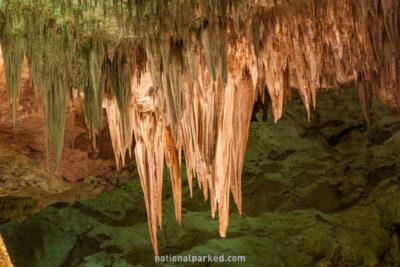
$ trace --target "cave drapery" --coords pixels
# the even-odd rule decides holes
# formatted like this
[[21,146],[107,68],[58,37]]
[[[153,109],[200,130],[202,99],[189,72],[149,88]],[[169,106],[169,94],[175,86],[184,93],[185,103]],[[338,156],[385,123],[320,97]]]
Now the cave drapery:
[[50,152],[54,149],[56,170],[62,151],[66,101],[83,103],[88,127],[94,137],[101,126],[102,108],[106,109],[117,166],[124,163],[127,154],[131,155],[132,141],[136,141],[134,152],[144,194],[151,240],[157,255],[157,225],[162,225],[162,182],[164,159],[170,170],[176,219],[181,224],[181,163],[184,156],[191,193],[194,176],[206,199],[210,198],[212,218],[218,210],[220,236],[225,236],[228,223],[230,191],[241,214],[241,174],[253,105],[257,98],[264,98],[265,87],[270,96],[275,123],[281,117],[283,102],[290,99],[293,87],[299,91],[309,117],[311,107],[316,108],[316,95],[324,89],[335,88],[341,93],[346,85],[357,85],[365,119],[368,125],[372,94],[400,114],[400,0],[301,0],[177,1],[134,1],[56,0],[52,1],[30,0],[5,0],[0,3],[0,69],[5,71],[9,101],[15,118],[15,107],[18,103],[22,64],[28,64],[30,80],[42,101],[45,120],[45,132],[49,170],[51,166]]

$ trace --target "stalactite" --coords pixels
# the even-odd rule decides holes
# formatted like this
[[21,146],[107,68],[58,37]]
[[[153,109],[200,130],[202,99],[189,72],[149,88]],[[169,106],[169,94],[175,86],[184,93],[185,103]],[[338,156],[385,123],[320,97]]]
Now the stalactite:
[[151,79],[148,73],[143,78],[141,86],[133,86],[132,90],[134,97],[134,102],[132,106],[133,120],[136,144],[135,149],[135,153],[136,161],[139,172],[145,200],[148,219],[149,228],[151,239],[156,255],[158,255],[157,234],[157,221],[161,229],[162,221],[162,188],[163,176],[164,158],[166,142],[165,137],[165,124],[162,118],[158,117],[155,106],[156,102]]
[[30,76],[36,91],[41,95],[45,117],[47,151],[50,157],[52,141],[56,152],[56,165],[61,155],[66,102],[71,95],[82,96],[88,127],[94,139],[101,122],[102,107],[106,109],[112,143],[118,168],[125,163],[126,154],[131,155],[133,137],[136,145],[134,150],[144,194],[152,243],[157,255],[157,222],[161,228],[162,205],[161,199],[164,158],[170,170],[176,219],[181,224],[181,155],[183,150],[191,196],[193,181],[196,177],[206,199],[210,198],[212,218],[218,210],[220,235],[225,236],[228,223],[230,191],[241,214],[241,176],[252,108],[258,94],[263,100],[268,92],[275,123],[282,117],[283,103],[290,99],[293,87],[297,89],[304,103],[308,118],[317,105],[317,90],[351,84],[357,85],[366,123],[370,123],[369,112],[373,94],[400,115],[400,4],[397,0],[367,0],[363,1],[343,0],[293,0],[271,1],[248,0],[236,1],[129,1],[126,9],[118,1],[104,1],[100,4],[70,2],[57,12],[61,0],[56,0],[50,5],[34,1],[10,0],[0,4],[0,40],[7,76],[7,86],[10,99],[15,104],[19,90],[19,74],[24,56],[28,59]]
[[4,69],[4,63],[2,49],[0,44],[0,75],[3,73]]
[[[13,124],[15,128],[16,114],[16,103],[18,98],[19,98],[21,86],[21,78],[22,66],[24,58],[25,48],[25,41],[20,32],[17,31],[21,29],[14,29],[10,27],[4,27],[3,31],[0,34],[0,43],[2,47],[3,61],[4,61],[6,77],[8,99],[12,107],[13,117]],[[13,23],[11,20],[9,23]]]
[[150,235],[156,255],[158,255],[157,234],[157,222],[161,228],[162,220],[162,187],[163,175],[164,153],[164,131],[163,124],[157,121],[155,114],[151,112],[137,112],[136,117],[137,123],[137,128],[135,127],[136,146],[135,149],[136,161],[139,172],[144,195],[148,219]]
[[175,208],[175,214],[177,222],[181,225],[181,158],[180,156],[181,152],[181,148],[177,148],[170,129],[166,127],[165,132],[165,156],[166,162],[170,170],[171,178],[171,182],[173,193],[174,202]]

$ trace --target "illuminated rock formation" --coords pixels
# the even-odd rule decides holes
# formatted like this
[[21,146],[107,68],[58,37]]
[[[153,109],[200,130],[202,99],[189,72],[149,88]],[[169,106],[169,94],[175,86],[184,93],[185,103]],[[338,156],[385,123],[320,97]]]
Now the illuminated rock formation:
[[7,267],[13,267],[13,265],[8,254],[6,247],[1,236],[0,237],[0,266]]
[[[43,102],[48,155],[54,143],[56,163],[61,156],[67,98],[72,95],[83,96],[88,127],[94,136],[101,125],[102,106],[106,108],[112,141],[118,166],[131,151],[133,133],[136,143],[135,154],[144,193],[152,242],[157,255],[157,221],[161,228],[161,198],[164,157],[170,170],[177,222],[181,223],[181,158],[184,153],[190,187],[195,176],[206,198],[210,197],[212,218],[218,209],[221,236],[226,236],[229,212],[229,192],[232,192],[236,205],[241,213],[241,173],[253,104],[257,97],[264,97],[264,87],[269,91],[275,122],[281,117],[283,102],[290,99],[292,87],[298,89],[309,117],[311,104],[316,108],[316,96],[321,89],[335,87],[341,92],[341,87],[348,84],[357,85],[365,119],[368,124],[372,93],[400,115],[400,2],[396,0],[368,0],[360,2],[349,0],[330,1],[326,0],[254,1],[171,1],[167,4],[136,1],[133,14],[131,5],[124,9],[118,5],[61,5],[61,14],[57,15],[50,7],[35,3],[20,12],[15,9],[21,2],[14,0],[2,5],[0,39],[3,50],[8,92],[14,111],[19,92],[20,71],[24,55],[28,58],[31,81]],[[97,21],[91,16],[101,11]],[[88,26],[83,31],[78,23]],[[20,34],[21,26],[26,32]]]

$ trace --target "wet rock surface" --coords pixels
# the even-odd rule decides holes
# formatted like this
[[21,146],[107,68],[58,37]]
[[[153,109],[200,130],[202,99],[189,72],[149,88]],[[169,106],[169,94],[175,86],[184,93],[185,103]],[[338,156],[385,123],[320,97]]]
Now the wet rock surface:
[[[270,109],[267,121],[263,121],[263,110],[256,114],[256,120],[252,122],[243,171],[243,214],[239,216],[231,197],[231,213],[226,238],[220,238],[218,232],[218,220],[211,220],[209,200],[204,202],[201,190],[195,188],[191,199],[184,169],[182,193],[182,227],[175,220],[170,179],[166,168],[164,177],[162,229],[158,233],[159,255],[246,255],[246,263],[237,266],[398,266],[400,262],[399,238],[400,227],[400,122],[395,114],[377,101],[373,102],[370,129],[365,125],[355,89],[347,89],[342,98],[337,98],[334,91],[323,92],[318,99],[317,109],[312,113],[310,123],[300,97],[294,95],[292,101],[285,107],[282,119],[274,125]],[[135,166],[131,166],[120,175],[110,176],[106,183],[117,180],[132,179],[113,190],[102,194],[95,199],[83,200],[72,203],[60,200],[19,223],[13,219],[0,225],[0,233],[3,237],[14,266],[155,266],[153,249],[150,240],[142,190]],[[7,206],[25,210],[26,217],[35,212],[30,208],[36,200],[28,197],[3,196],[9,200],[1,200],[2,210]],[[43,184],[50,187],[53,179]],[[70,193],[85,191],[71,189]],[[210,263],[211,266],[224,264]]]

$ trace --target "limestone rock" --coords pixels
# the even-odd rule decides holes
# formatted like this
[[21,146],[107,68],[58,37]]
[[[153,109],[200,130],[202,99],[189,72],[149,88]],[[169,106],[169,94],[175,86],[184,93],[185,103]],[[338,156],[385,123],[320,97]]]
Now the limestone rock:
[[13,265],[9,257],[6,246],[5,245],[1,236],[0,237],[0,266],[9,267],[13,267]]

